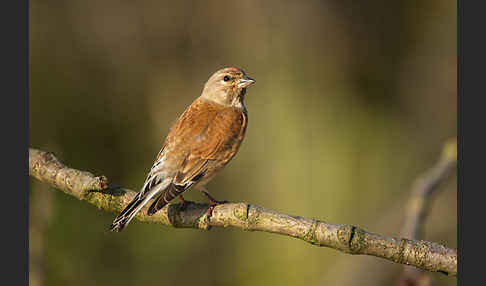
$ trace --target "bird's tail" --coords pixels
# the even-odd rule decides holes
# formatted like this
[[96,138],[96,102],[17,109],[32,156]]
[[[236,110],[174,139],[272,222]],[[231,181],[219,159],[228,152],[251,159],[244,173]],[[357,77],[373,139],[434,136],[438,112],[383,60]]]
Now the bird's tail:
[[167,189],[152,203],[147,212],[147,215],[151,216],[152,215],[162,208],[176,197],[182,194],[188,188],[184,187],[180,187],[171,183]]
[[119,215],[118,215],[108,229],[111,231],[121,232],[126,226],[133,218],[147,203],[150,199],[160,192],[165,190],[170,183],[170,182],[162,183],[157,185],[146,191],[142,191],[145,189],[145,185],[141,192],[138,193]]

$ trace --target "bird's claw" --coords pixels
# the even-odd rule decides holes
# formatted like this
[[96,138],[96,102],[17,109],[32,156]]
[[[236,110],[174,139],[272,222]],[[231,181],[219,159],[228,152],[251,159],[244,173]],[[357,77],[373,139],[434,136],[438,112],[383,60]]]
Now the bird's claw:
[[180,204],[179,202],[178,209],[180,211],[184,211],[187,207],[188,203],[186,202],[182,196],[181,194],[179,197]]
[[209,221],[213,213],[214,208],[218,205],[224,204],[229,202],[225,200],[223,201],[219,201],[212,199],[211,199],[209,203],[209,205],[208,209],[206,213],[206,220],[209,224]]

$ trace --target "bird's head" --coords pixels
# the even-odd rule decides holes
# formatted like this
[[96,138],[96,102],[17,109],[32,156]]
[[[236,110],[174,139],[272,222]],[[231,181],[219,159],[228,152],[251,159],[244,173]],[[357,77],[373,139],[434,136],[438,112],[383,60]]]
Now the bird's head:
[[246,92],[246,88],[256,81],[247,76],[243,70],[233,67],[229,67],[217,71],[210,77],[204,87],[201,97],[207,100],[226,106],[242,107],[244,96]]

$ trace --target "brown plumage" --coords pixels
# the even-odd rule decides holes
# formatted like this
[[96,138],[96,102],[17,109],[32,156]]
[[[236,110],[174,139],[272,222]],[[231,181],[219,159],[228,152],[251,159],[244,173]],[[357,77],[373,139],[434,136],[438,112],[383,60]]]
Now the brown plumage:
[[256,81],[247,77],[243,71],[237,68],[225,68],[214,73],[207,82],[200,97],[195,100],[184,112],[172,127],[141,190],[114,221],[110,227],[111,231],[121,231],[130,221],[137,212],[152,198],[158,195],[157,199],[152,203],[147,212],[148,216],[154,214],[173,199],[179,195],[183,203],[182,193],[190,188],[194,188],[203,192],[210,200],[210,212],[217,202],[204,190],[204,185],[210,181],[236,154],[244,138],[248,121],[247,112],[243,101],[247,87]]

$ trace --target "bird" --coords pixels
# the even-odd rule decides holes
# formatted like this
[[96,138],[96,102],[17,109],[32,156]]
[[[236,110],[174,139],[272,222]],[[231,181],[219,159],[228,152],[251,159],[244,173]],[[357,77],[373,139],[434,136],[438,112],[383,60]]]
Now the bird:
[[212,74],[203,87],[201,95],[190,104],[172,126],[154,163],[149,172],[141,189],[131,201],[114,220],[109,227],[110,231],[121,232],[133,218],[152,198],[156,198],[150,205],[147,212],[150,217],[178,196],[181,203],[184,208],[185,202],[182,194],[191,188],[201,191],[209,200],[208,217],[212,214],[214,206],[225,202],[215,200],[204,187],[236,154],[245,136],[248,120],[248,116],[244,101],[247,87],[255,83],[255,79],[249,78],[242,69],[234,67],[228,67],[219,70]]

